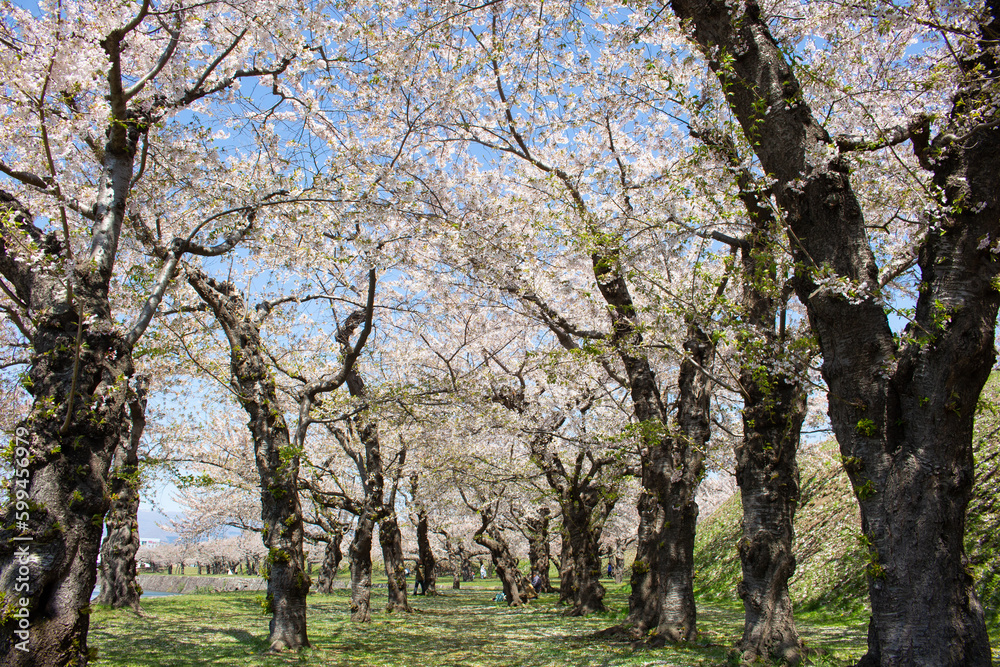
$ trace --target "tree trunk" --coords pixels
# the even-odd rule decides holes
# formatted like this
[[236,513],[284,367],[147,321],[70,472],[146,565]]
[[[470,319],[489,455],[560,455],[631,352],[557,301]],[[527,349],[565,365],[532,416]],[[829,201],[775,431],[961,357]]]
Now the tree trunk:
[[[645,636],[652,629],[660,639],[693,641],[696,636],[696,614],[693,592],[693,550],[697,510],[695,491],[703,469],[704,448],[709,436],[709,416],[711,383],[699,369],[711,367],[715,348],[697,325],[690,323],[685,348],[689,356],[682,361],[678,382],[678,412],[676,421],[665,434],[651,431],[646,437],[650,449],[641,462],[642,489],[638,503],[640,519],[636,558],[633,565],[628,623],[634,636]],[[631,381],[634,408],[640,421],[665,424],[665,412],[650,368],[644,357],[634,357],[622,350]],[[602,287],[609,301],[620,301],[626,313],[631,303],[621,279],[617,288],[610,282]],[[619,322],[619,326],[628,331],[628,326]]]
[[571,543],[571,552],[573,560],[572,606],[568,613],[572,616],[580,616],[595,612],[607,611],[603,601],[605,590],[599,581],[601,573],[601,562],[599,554],[599,541],[604,522],[594,517],[594,509],[589,502],[565,503],[563,510],[564,524]]
[[575,559],[573,555],[572,542],[565,524],[566,520],[564,515],[563,521],[563,525],[560,530],[561,544],[559,564],[560,582],[560,597],[559,604],[570,603],[573,599],[576,588],[575,579]]
[[[946,199],[919,249],[920,287],[914,321],[896,341],[875,287],[880,284],[878,269],[846,163],[803,99],[799,81],[772,37],[756,3],[671,1],[676,14],[693,25],[694,35],[724,85],[731,108],[753,144],[764,171],[775,178],[778,204],[784,209],[797,265],[795,288],[808,313],[823,354],[823,373],[830,392],[829,413],[861,510],[872,611],[865,665],[990,665],[991,659],[983,612],[975,594],[964,551],[965,514],[974,478],[971,438],[975,404],[995,359],[994,341],[998,296],[994,283],[1000,268],[988,245],[1000,236],[1000,132],[994,123],[981,121],[981,112],[993,119],[989,89],[999,68],[991,49],[1000,31],[1000,5],[992,0],[986,6],[979,41],[962,64],[970,76],[961,86],[940,135],[928,145],[929,129],[911,131],[916,153]],[[820,268],[858,290],[850,299],[817,283]],[[740,54],[722,62],[717,54]]]
[[795,560],[792,554],[794,516],[799,496],[799,485],[796,455],[800,429],[806,413],[806,395],[798,381],[773,376],[765,389],[751,371],[741,372],[741,384],[746,392],[743,417],[745,437],[736,444],[736,473],[743,504],[743,534],[738,546],[741,560],[743,579],[738,588],[745,610],[744,632],[738,648],[748,662],[772,657],[795,663],[800,658],[802,646],[795,626],[788,582],[795,570]]
[[330,535],[330,540],[323,549],[323,561],[319,567],[319,573],[316,577],[316,592],[322,595],[328,595],[333,592],[333,579],[336,575],[337,569],[337,565],[335,565],[337,546],[333,535]]
[[418,554],[423,567],[424,595],[437,595],[436,586],[436,572],[437,564],[430,543],[428,528],[428,516],[426,510],[422,508],[417,512],[417,534]]
[[621,584],[623,579],[625,560],[625,554],[626,540],[622,538],[616,538],[614,550],[612,557],[613,561],[613,575],[616,584]]
[[[741,492],[743,513],[742,538],[738,545],[743,577],[738,589],[745,608],[744,632],[738,647],[745,661],[774,658],[793,663],[801,659],[802,645],[796,629],[788,583],[795,571],[793,522],[799,496],[797,456],[801,427],[807,411],[807,394],[803,387],[810,354],[801,343],[793,353],[784,337],[787,299],[783,277],[778,277],[775,256],[781,230],[765,194],[765,186],[757,184],[749,170],[739,165],[738,156],[730,150],[728,158],[732,167],[738,170],[738,185],[752,228],[742,245],[741,279],[742,283],[741,316],[747,327],[739,339],[740,386],[743,394],[743,438],[734,444],[737,481]],[[793,369],[790,373],[775,372],[775,360]]]
[[464,579],[471,565],[468,560],[467,554],[461,544],[455,545],[445,530],[437,531],[444,537],[445,543],[445,548],[452,574],[452,590],[460,590],[461,583]]
[[333,589],[333,582],[336,570],[334,563],[336,546],[335,548],[333,536],[331,535],[325,546],[316,579],[315,587],[318,594],[331,594]]
[[612,342],[624,365],[630,386],[634,414],[639,422],[649,426],[643,430],[644,454],[641,458],[641,490],[638,505],[640,518],[636,558],[632,573],[629,616],[626,622],[634,636],[643,637],[652,629],[660,639],[693,641],[696,637],[696,616],[693,592],[693,550],[697,508],[694,496],[704,465],[704,450],[710,434],[709,410],[712,384],[700,369],[710,368],[714,359],[714,345],[695,322],[689,322],[684,348],[687,355],[682,361],[678,379],[678,402],[675,423],[670,423],[649,360],[643,351],[636,311],[614,247],[601,247],[592,257],[594,274],[603,298],[608,305],[613,328]]
[[[693,553],[696,521],[698,512],[695,496],[697,485],[703,471],[704,449],[709,437],[709,419],[711,382],[699,369],[712,367],[715,346],[697,325],[690,323],[684,347],[688,355],[682,360],[678,381],[678,401],[676,421],[665,436],[661,434],[642,462],[642,490],[638,505],[640,516],[636,559],[633,566],[629,621],[634,635],[643,636],[653,629],[659,639],[693,641],[696,636],[696,614],[693,590]],[[636,373],[633,383],[633,394],[638,416],[653,407],[663,409],[655,385],[646,365],[642,374]]]
[[496,572],[502,583],[504,595],[509,606],[517,607],[527,602],[527,597],[525,593],[530,582],[525,579],[518,567],[517,561],[512,554],[506,540],[498,533],[494,531],[476,533],[474,538],[477,543],[490,550],[493,563],[496,568]]
[[[12,197],[0,191],[0,214],[6,221],[0,232],[0,273],[8,279],[33,319],[32,360],[24,385],[33,398],[31,413],[15,430],[11,503],[6,506],[0,536],[0,619],[0,650],[5,665],[50,667],[88,664],[89,601],[95,584],[103,520],[109,506],[107,476],[126,423],[127,379],[132,373],[131,353],[113,318],[107,294],[112,264],[100,265],[83,256],[64,276],[57,276],[48,267],[65,265],[64,249],[53,233],[45,237],[32,223],[28,212]],[[108,169],[130,174],[135,145],[133,140],[123,155],[110,141],[100,190],[107,190]],[[41,262],[20,256],[24,240],[32,240],[47,258]],[[18,615],[30,611],[30,628],[22,628]],[[25,237],[11,240],[9,235],[23,233]],[[17,604],[23,597],[29,603],[25,608]]]
[[306,630],[306,598],[311,584],[304,566],[304,529],[298,491],[299,456],[291,445],[287,425],[280,409],[273,377],[268,368],[259,331],[259,323],[247,315],[248,309],[240,293],[230,283],[217,283],[198,271],[189,269],[188,281],[213,311],[225,332],[230,344],[233,389],[250,419],[248,425],[253,438],[256,466],[261,479],[262,539],[268,550],[269,573],[267,598],[272,609],[272,616],[269,628],[269,650],[275,652],[287,649],[299,649],[309,646]]
[[536,574],[541,581],[536,589],[538,593],[548,593],[555,592],[550,583],[549,570],[550,555],[549,536],[550,510],[542,506],[539,510],[537,518],[526,517],[525,522],[528,529],[529,553],[529,561],[531,565],[532,580]]
[[387,580],[388,598],[386,611],[390,613],[394,611],[412,612],[412,608],[408,605],[406,571],[403,555],[401,535],[395,513],[391,513],[380,521],[379,539],[382,550]]
[[349,547],[348,554],[351,576],[351,620],[360,623],[371,622],[371,608],[370,604],[371,596],[372,570],[371,552],[374,527],[373,513],[366,506],[358,518],[353,539]]
[[329,540],[324,550],[323,560],[318,574],[317,587],[317,592],[323,594],[328,594],[332,593],[333,587],[333,582],[338,572],[340,563],[343,555],[341,549],[340,543],[343,536],[342,532],[328,534]]
[[128,607],[140,614],[140,597],[142,592],[136,580],[136,563],[135,556],[140,546],[139,540],[137,516],[140,503],[139,486],[138,448],[145,425],[145,411],[149,380],[145,375],[135,378],[135,388],[129,402],[131,428],[128,439],[123,439],[119,445],[118,460],[111,478],[111,507],[105,519],[106,532],[101,551],[101,560],[99,572],[100,590],[96,603],[117,608]]

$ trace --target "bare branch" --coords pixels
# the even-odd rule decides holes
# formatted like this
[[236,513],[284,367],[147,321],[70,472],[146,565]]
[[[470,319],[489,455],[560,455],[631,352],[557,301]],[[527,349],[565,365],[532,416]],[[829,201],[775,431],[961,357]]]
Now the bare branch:
[[130,99],[136,94],[166,66],[175,51],[178,44],[181,30],[181,13],[178,11],[175,16],[175,26],[173,30],[167,29],[170,35],[170,40],[166,48],[158,61],[151,70],[141,77],[137,82],[127,89],[123,93],[126,100]]

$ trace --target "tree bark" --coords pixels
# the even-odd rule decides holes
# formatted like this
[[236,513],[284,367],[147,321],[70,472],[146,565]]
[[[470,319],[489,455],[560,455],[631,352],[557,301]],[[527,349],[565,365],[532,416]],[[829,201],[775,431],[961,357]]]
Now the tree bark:
[[[918,264],[921,276],[915,319],[897,342],[877,294],[878,270],[846,162],[802,98],[802,89],[755,3],[671,1],[677,16],[693,25],[693,35],[726,89],[730,106],[753,144],[764,171],[776,179],[777,200],[785,214],[797,268],[794,288],[807,310],[824,357],[823,374],[830,391],[829,412],[845,464],[861,507],[863,533],[869,552],[868,576],[872,610],[865,665],[990,665],[991,657],[983,614],[967,569],[963,542],[965,514],[973,483],[972,429],[976,400],[995,360],[994,335],[999,296],[993,285],[1000,267],[988,247],[1000,234],[1000,132],[993,120],[990,83],[999,70],[991,49],[1000,32],[1000,5],[994,0],[987,2],[976,51],[963,65],[968,73],[940,134],[927,146],[928,133],[914,136],[914,147],[924,167],[930,169],[945,201],[919,249]],[[851,299],[820,284],[820,272],[830,272],[857,291]]]
[[128,607],[140,614],[140,598],[142,591],[136,579],[136,563],[135,556],[140,546],[137,516],[140,503],[138,449],[146,423],[145,412],[149,380],[145,375],[135,378],[135,388],[130,396],[129,405],[131,426],[129,437],[119,442],[118,461],[111,476],[111,507],[105,519],[105,537],[101,550],[101,560],[99,572],[100,590],[96,603],[117,608]]
[[[564,523],[571,545],[571,554],[573,559],[572,606],[568,613],[572,616],[582,616],[590,613],[607,611],[603,601],[605,590],[599,581],[601,573],[601,562],[599,554],[599,540],[607,514],[603,511],[595,512],[597,493],[588,495],[576,494],[578,498],[564,503],[563,510]],[[608,513],[615,503],[606,508]]]
[[333,532],[328,535],[329,540],[324,550],[324,555],[318,576],[317,583],[317,593],[328,594],[332,593],[333,587],[333,582],[338,572],[343,556],[341,548],[341,541],[343,537],[343,532]]
[[797,506],[799,485],[796,455],[800,429],[806,413],[806,396],[799,380],[772,376],[766,388],[759,383],[760,377],[744,369],[740,379],[746,393],[744,408],[744,438],[736,444],[736,472],[743,504],[743,535],[738,544],[743,578],[737,589],[745,607],[744,633],[738,647],[746,661],[772,657],[795,663],[801,658],[802,647],[795,624],[788,583],[795,570],[795,560],[792,554],[794,514]]
[[269,632],[270,652],[309,647],[306,629],[306,599],[311,581],[305,570],[303,545],[304,529],[298,489],[299,454],[291,444],[288,429],[278,401],[274,380],[268,368],[259,331],[259,323],[250,317],[244,299],[230,283],[218,283],[196,270],[188,270],[188,281],[214,312],[229,341],[231,353],[232,386],[249,419],[248,426],[253,438],[256,466],[261,479],[262,539],[268,550],[269,575],[267,597],[272,610]]
[[423,567],[424,595],[437,596],[436,585],[436,574],[437,564],[430,544],[427,511],[421,507],[417,513],[417,531],[418,554]]
[[[9,194],[0,191],[0,214],[6,221],[0,233],[0,271],[13,287],[26,315],[32,317],[31,344],[32,358],[24,388],[34,397],[29,417],[16,428],[12,501],[6,506],[0,537],[0,591],[5,595],[0,606],[0,653],[6,666],[42,666],[87,665],[88,610],[94,585],[103,518],[108,509],[107,475],[126,423],[127,379],[132,373],[131,353],[112,315],[108,297],[110,265],[81,257],[64,276],[57,269],[68,261],[65,250],[53,234],[44,237],[31,221],[30,213]],[[135,142],[119,146],[109,141],[105,169],[131,173]],[[30,614],[30,636],[19,636],[19,602],[24,597]],[[26,237],[37,245],[44,261],[30,261],[20,250]],[[118,239],[114,236],[107,249],[115,253]],[[125,134],[134,139],[138,136],[134,127]]]
[[371,603],[372,564],[371,557],[372,539],[375,524],[372,511],[366,507],[358,517],[355,533],[348,551],[348,557],[350,562],[351,582],[351,618],[353,622],[364,623],[371,622]]
[[565,516],[563,519],[563,525],[560,530],[561,544],[559,563],[560,583],[560,597],[559,604],[563,604],[571,602],[574,597],[574,592],[577,588],[575,582],[575,574],[576,560],[573,554],[572,541],[565,523]]
[[476,542],[490,551],[497,575],[501,581],[508,606],[518,607],[526,603],[528,599],[526,592],[530,584],[520,571],[516,559],[511,552],[508,544],[499,532],[487,529],[476,534],[474,538]]
[[386,611],[390,613],[394,611],[413,612],[408,603],[408,594],[404,560],[403,555],[401,535],[394,511],[380,521],[379,539],[382,550],[387,579],[388,598]]
[[540,580],[539,585],[536,589],[538,593],[550,593],[554,592],[550,582],[549,572],[550,556],[549,534],[550,512],[548,508],[544,507],[539,509],[537,517],[525,517],[525,524],[528,529],[529,553],[529,561],[531,565],[532,580],[537,573]]

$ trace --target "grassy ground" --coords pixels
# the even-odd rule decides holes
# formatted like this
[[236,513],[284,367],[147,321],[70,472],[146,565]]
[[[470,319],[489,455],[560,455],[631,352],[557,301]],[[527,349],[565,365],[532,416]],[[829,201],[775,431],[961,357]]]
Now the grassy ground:
[[[608,667],[620,665],[689,667],[730,664],[729,648],[742,629],[742,608],[716,603],[699,609],[700,642],[657,649],[595,639],[587,635],[619,622],[628,606],[624,590],[610,583],[608,599],[611,612],[583,619],[565,617],[555,595],[548,595],[519,610],[491,600],[499,588],[495,581],[468,583],[462,591],[445,590],[443,596],[410,598],[416,613],[388,615],[379,609],[370,625],[357,625],[350,622],[347,590],[327,596],[311,596],[309,606],[309,636],[313,647],[299,654],[265,655],[268,618],[261,615],[260,594],[240,593],[177,596],[145,600],[142,619],[128,612],[96,608],[91,617],[90,645],[99,648],[98,665],[129,667],[177,667],[193,665],[306,665],[376,667],[458,666],[462,667],[525,666]],[[814,661],[820,665],[847,665],[863,653],[863,624],[845,627],[841,621],[814,615],[802,622],[801,630],[808,646],[829,652]],[[372,600],[381,600],[378,588]]]

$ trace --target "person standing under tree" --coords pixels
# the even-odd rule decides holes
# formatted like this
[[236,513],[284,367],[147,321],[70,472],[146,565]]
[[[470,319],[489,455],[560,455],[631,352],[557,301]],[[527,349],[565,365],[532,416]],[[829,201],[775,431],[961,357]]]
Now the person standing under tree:
[[[426,584],[424,574],[424,567],[422,562],[418,559],[415,563],[414,576],[415,582],[413,595],[424,595],[426,591]],[[418,588],[420,589],[420,593],[418,593]]]

